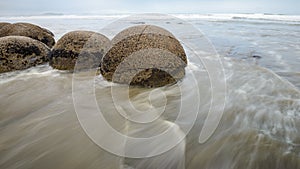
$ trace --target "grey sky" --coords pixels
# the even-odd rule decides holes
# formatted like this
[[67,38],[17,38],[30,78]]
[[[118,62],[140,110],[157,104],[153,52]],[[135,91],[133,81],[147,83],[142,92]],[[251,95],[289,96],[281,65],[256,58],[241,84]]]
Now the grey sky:
[[0,15],[38,14],[51,12],[56,13],[76,14],[87,13],[129,13],[150,12],[173,13],[265,13],[296,14],[300,14],[300,0],[187,0],[183,1],[175,0],[153,0],[149,1],[145,0],[46,0],[0,0]]

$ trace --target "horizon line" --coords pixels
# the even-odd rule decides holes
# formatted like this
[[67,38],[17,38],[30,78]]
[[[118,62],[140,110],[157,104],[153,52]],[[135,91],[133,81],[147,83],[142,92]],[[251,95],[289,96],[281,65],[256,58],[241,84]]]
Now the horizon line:
[[118,12],[120,13],[114,12],[91,12],[75,13],[71,13],[53,12],[42,12],[44,13],[39,13],[33,14],[35,13],[29,14],[0,14],[0,17],[15,17],[22,16],[26,17],[35,16],[62,16],[73,15],[77,16],[86,15],[121,15],[140,14],[172,14],[196,14],[205,15],[224,14],[246,14],[269,15],[281,15],[290,16],[294,15],[295,16],[299,16],[300,14],[293,14],[275,13],[270,13],[268,12],[264,13],[260,13],[242,12],[236,13],[218,12],[214,12],[210,13],[204,12],[206,13],[196,12],[164,12],[166,13],[160,12]]

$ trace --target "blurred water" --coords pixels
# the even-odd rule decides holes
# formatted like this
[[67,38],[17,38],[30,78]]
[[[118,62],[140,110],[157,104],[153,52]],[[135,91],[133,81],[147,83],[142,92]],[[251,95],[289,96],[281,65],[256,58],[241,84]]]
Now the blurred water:
[[[146,89],[135,87],[129,88],[129,99],[138,109],[143,110],[151,106],[158,110],[166,104],[165,110],[161,116],[155,123],[148,125],[139,125],[126,121],[119,113],[111,97],[111,86],[120,95],[126,93],[126,86],[108,83],[100,75],[95,78],[95,90],[96,101],[101,108],[105,118],[117,131],[136,137],[146,137],[166,130],[169,126],[174,124],[178,126],[171,137],[151,143],[157,147],[151,151],[158,150],[181,136],[186,126],[191,122],[188,117],[194,106],[199,104],[199,113],[192,128],[185,139],[169,151],[155,157],[137,159],[120,157],[103,150],[90,139],[81,127],[74,109],[72,87],[74,85],[73,74],[61,71],[54,70],[48,65],[43,65],[27,70],[0,74],[0,168],[10,169],[17,168],[106,168],[110,169],[119,168],[202,168],[300,168],[300,127],[299,56],[300,49],[298,29],[299,25],[287,23],[280,21],[273,22],[241,19],[233,20],[200,19],[192,17],[187,20],[201,30],[212,42],[220,55],[224,57],[222,61],[227,84],[227,93],[224,113],[217,129],[209,140],[203,144],[199,144],[198,139],[211,105],[212,96],[208,73],[202,63],[197,61],[192,54],[188,52],[189,64],[186,70],[186,77],[176,85],[160,88],[160,92],[153,92],[154,89]],[[48,28],[55,33],[57,40],[68,31],[80,29],[98,31],[118,17],[109,18],[91,17],[89,18],[30,18],[25,20]],[[88,104],[92,101],[81,99],[80,104],[81,108],[87,112],[92,111]],[[79,75],[78,81],[84,84],[89,80],[85,78],[94,75],[90,73],[84,73]],[[184,112],[180,122],[174,123],[182,106]],[[76,91],[82,96],[91,90],[84,87]],[[130,108],[125,99],[118,102],[125,110]],[[139,149],[148,145],[126,145],[128,149]],[[24,21],[24,18],[9,18],[4,21]],[[255,59],[251,55],[260,55],[262,59]],[[169,24],[180,25],[183,23],[165,23]],[[196,100],[198,94],[200,94],[200,100]],[[207,56],[207,60],[214,59]],[[180,105],[183,100],[186,104]],[[165,96],[161,97],[161,91]]]

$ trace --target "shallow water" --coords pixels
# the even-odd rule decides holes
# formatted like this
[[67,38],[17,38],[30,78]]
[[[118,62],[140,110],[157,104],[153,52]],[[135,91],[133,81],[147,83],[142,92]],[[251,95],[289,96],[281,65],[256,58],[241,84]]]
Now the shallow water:
[[[12,169],[17,168],[106,168],[224,168],[300,168],[300,107],[299,76],[299,47],[295,32],[294,25],[277,24],[277,29],[288,36],[283,38],[275,36],[269,24],[257,24],[253,29],[249,29],[254,23],[236,21],[228,23],[223,21],[191,19],[190,21],[204,32],[211,39],[220,55],[228,57],[222,58],[226,80],[226,99],[224,113],[216,130],[210,138],[203,144],[199,144],[199,135],[205,123],[212,101],[212,89],[205,66],[195,58],[194,54],[188,53],[189,64],[186,70],[186,76],[179,84],[155,89],[146,89],[108,83],[100,76],[94,76],[93,72],[88,72],[75,74],[54,70],[48,65],[43,65],[27,70],[0,74],[0,136],[0,168]],[[166,147],[175,141],[179,143],[170,150],[158,156],[140,159],[126,158],[114,155],[99,147],[94,140],[90,139],[80,124],[79,118],[94,118],[92,101],[88,96],[94,93],[95,100],[108,123],[119,132],[133,137],[144,138],[163,132],[172,126],[171,135],[144,145],[132,145],[128,142],[124,142],[125,153],[137,152],[145,150],[150,154]],[[31,21],[47,27],[55,33],[58,39],[66,31],[78,29],[99,30],[94,24],[100,27],[112,21],[111,19],[59,19],[32,19]],[[120,107],[128,113],[129,118],[138,117],[142,114],[134,113],[128,99],[136,109],[143,111],[150,110],[149,114],[160,112],[164,108],[160,117],[155,122],[147,124],[138,124],[125,120],[120,113]],[[272,33],[280,48],[276,47],[276,43],[270,43],[270,39],[261,37],[256,29],[261,30],[261,34]],[[263,59],[256,60],[247,56],[253,50],[261,55]],[[180,140],[193,121],[195,122],[185,138]],[[114,145],[118,148],[118,140],[109,140]],[[196,110],[198,114],[191,122],[191,117]],[[107,140],[111,136],[108,134],[99,139]],[[231,52],[225,52],[229,46],[234,46]],[[206,57],[201,61],[209,61],[215,58]],[[113,92],[117,94],[115,102],[112,97]],[[95,128],[96,132],[103,131],[103,128]],[[279,60],[276,55],[286,56]],[[87,96],[78,99],[76,95]],[[177,122],[179,112],[183,112]],[[91,78],[94,83],[89,87]],[[82,111],[81,117],[76,111]],[[275,51],[267,56],[268,51]],[[92,127],[99,124],[90,123]],[[154,145],[154,149],[146,150]],[[257,45],[250,44],[253,40]],[[281,61],[287,64],[282,66]],[[216,95],[217,99],[222,96]],[[61,25],[56,23],[65,23]]]

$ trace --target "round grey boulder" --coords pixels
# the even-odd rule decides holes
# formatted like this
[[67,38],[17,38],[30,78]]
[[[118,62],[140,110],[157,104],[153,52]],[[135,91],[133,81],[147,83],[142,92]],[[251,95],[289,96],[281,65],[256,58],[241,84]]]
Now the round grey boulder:
[[175,83],[184,77],[185,73],[185,68],[187,64],[187,60],[185,52],[182,46],[172,33],[162,28],[151,25],[139,25],[124,30],[115,36],[112,41],[112,47],[102,59],[100,70],[103,77],[109,81],[126,84],[147,87],[159,87]]
[[73,31],[66,34],[60,38],[53,48],[51,54],[50,60],[50,64],[53,68],[61,70],[74,70],[76,64],[76,70],[80,70],[91,69],[97,68],[99,65],[103,55],[109,48],[111,44],[109,39],[103,35],[95,32],[89,31]]
[[28,23],[16,23],[12,24],[7,24],[3,26],[0,30],[0,37],[9,36],[24,36],[32,38],[42,42],[51,48],[55,43],[54,34],[50,31],[46,29],[36,25]]
[[47,46],[39,41],[33,39],[28,37],[20,36],[7,36],[5,37],[1,37],[0,40],[0,73],[12,71],[17,70],[21,70],[29,68],[37,65],[42,64],[48,61],[50,50]]

